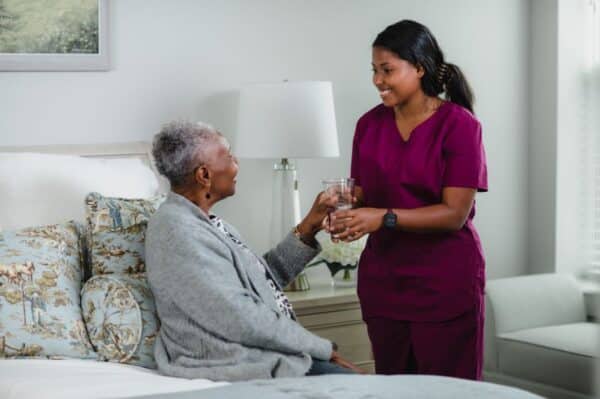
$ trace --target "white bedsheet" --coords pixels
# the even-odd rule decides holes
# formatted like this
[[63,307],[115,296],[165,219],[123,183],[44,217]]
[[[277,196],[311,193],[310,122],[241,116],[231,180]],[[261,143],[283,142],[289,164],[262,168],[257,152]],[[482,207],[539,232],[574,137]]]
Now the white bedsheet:
[[189,380],[162,376],[155,371],[135,366],[89,360],[54,360],[32,359],[12,359],[8,360],[0,360],[0,399],[49,399],[60,398],[64,399],[101,398],[124,398],[130,396],[154,394],[202,389],[228,385],[224,382],[215,382],[204,379]]

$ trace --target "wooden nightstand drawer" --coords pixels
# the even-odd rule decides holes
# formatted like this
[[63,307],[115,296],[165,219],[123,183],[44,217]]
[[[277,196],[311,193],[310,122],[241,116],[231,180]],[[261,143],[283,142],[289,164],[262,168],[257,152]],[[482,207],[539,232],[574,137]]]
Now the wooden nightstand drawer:
[[361,314],[360,309],[357,308],[351,309],[319,313],[303,314],[298,314],[298,321],[307,328],[311,329],[332,326],[336,326],[350,324],[362,323]]
[[342,356],[368,372],[374,373],[374,364],[372,357],[371,348],[366,326],[363,322],[358,299],[354,288],[336,289],[330,286],[321,285],[321,286],[312,287],[309,291],[288,293],[290,299],[295,310],[299,323],[312,332],[324,338],[337,343],[339,351]]

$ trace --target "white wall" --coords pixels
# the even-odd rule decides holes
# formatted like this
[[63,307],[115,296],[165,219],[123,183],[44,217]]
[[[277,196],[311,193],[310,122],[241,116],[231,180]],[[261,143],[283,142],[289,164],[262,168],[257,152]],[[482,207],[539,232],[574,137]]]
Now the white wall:
[[[379,101],[370,81],[370,45],[376,34],[389,24],[404,18],[412,18],[427,24],[437,37],[449,60],[463,68],[477,95],[476,111],[483,124],[488,158],[490,192],[479,196],[477,222],[488,259],[488,276],[492,278],[525,273],[527,257],[527,146],[528,2],[517,0],[408,1],[308,0],[303,1],[231,0],[224,2],[189,0],[121,0],[110,2],[112,71],[93,73],[0,73],[0,145],[19,145],[149,140],[163,122],[176,118],[202,119],[215,125],[231,136],[234,125],[227,93],[248,82],[290,80],[329,80],[333,82],[341,150],[340,160],[299,161],[303,210],[308,208],[324,176],[347,175],[354,124],[360,115]],[[237,226],[255,248],[263,250],[267,248],[270,199],[270,162],[242,160],[237,196],[221,204],[217,211]]]

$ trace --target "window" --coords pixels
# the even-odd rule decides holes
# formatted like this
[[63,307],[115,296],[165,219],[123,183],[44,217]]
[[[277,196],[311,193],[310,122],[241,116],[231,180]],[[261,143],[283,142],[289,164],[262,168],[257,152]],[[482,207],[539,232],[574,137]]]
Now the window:
[[586,83],[585,119],[586,141],[587,145],[586,158],[587,179],[589,187],[586,210],[588,223],[587,235],[589,238],[587,258],[588,267],[593,267],[600,271],[600,0],[589,0],[590,14],[589,25],[588,66],[585,79]]

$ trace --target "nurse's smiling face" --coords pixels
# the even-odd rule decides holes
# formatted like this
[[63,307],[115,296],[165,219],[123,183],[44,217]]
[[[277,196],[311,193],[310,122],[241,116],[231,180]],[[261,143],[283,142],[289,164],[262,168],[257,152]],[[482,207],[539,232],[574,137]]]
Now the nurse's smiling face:
[[382,47],[373,47],[372,54],[373,82],[377,89],[384,105],[390,107],[401,106],[408,102],[413,95],[417,93],[422,93],[421,84],[421,78],[424,74],[424,69],[416,67],[407,61],[400,58],[394,53]]

